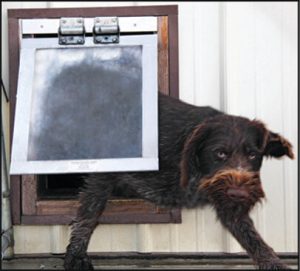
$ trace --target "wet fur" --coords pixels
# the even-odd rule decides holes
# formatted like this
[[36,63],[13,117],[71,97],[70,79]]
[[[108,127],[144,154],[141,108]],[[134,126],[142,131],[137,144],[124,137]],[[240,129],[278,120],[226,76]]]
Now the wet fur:
[[[92,174],[85,176],[85,184],[79,196],[80,206],[72,227],[71,239],[66,252],[64,267],[68,270],[82,269],[91,270],[93,266],[87,255],[87,248],[91,235],[97,224],[98,219],[105,207],[107,199],[115,189],[121,189],[127,193],[163,206],[192,208],[209,204],[213,206],[216,211],[217,217],[245,249],[258,267],[262,269],[282,269],[287,268],[276,255],[272,249],[264,242],[255,228],[249,214],[252,207],[264,197],[259,172],[263,157],[267,156],[279,158],[286,155],[293,159],[292,146],[288,141],[279,135],[268,130],[262,122],[256,120],[252,121],[245,118],[227,115],[210,107],[197,107],[160,94],[159,101],[159,171],[122,173]],[[218,164],[212,157],[213,150],[219,146],[221,141],[223,145],[244,146],[253,146],[260,158],[250,164],[246,153],[237,147],[237,152],[232,151],[232,159],[226,163]],[[241,186],[245,194],[250,196],[243,199],[235,199],[228,196],[229,189]]]

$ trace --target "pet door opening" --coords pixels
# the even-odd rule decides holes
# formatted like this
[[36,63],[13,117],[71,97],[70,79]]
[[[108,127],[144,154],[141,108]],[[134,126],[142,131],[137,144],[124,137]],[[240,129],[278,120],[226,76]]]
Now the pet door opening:
[[59,45],[56,38],[22,38],[21,45],[18,90],[12,151],[11,174],[44,174],[129,171],[158,170],[157,75],[157,34],[145,35],[121,35],[119,44],[95,44],[92,37],[86,37],[84,45]]
[[[78,195],[84,184],[85,174],[61,174],[39,175],[37,180],[37,196],[39,200],[53,199],[57,199],[59,197],[60,200],[73,199],[77,199]],[[120,199],[138,199],[139,197],[135,192],[129,188],[123,185],[119,187],[115,185],[109,200]]]

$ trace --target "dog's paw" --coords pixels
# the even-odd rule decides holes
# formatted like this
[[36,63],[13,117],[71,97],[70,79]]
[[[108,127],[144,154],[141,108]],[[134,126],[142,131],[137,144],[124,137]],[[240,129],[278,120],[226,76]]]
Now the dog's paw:
[[266,270],[293,270],[285,264],[280,261],[267,261],[269,262],[264,262],[259,264],[259,269]]
[[92,263],[88,256],[86,255],[83,257],[78,257],[68,254],[65,257],[64,265],[64,269],[67,270],[94,270]]

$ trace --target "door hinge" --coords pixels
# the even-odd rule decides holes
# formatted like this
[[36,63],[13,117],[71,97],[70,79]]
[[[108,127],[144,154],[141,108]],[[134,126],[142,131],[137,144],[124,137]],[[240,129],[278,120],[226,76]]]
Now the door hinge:
[[120,29],[117,17],[96,17],[94,20],[93,34],[94,38],[94,43],[119,43]]
[[85,34],[84,19],[82,18],[65,17],[60,19],[58,34],[59,42],[60,45],[69,45],[84,44],[85,40]]

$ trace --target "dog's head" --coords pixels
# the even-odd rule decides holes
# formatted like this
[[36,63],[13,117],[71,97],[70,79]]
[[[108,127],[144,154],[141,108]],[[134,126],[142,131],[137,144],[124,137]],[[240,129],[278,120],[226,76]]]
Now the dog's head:
[[279,158],[285,155],[291,158],[294,157],[291,144],[284,138],[278,134],[268,130],[264,124],[257,120],[251,121],[247,118],[225,115],[221,115],[207,120],[196,127],[185,143],[180,164],[181,176],[181,187],[187,187],[191,179],[195,179],[199,180],[199,190],[203,191],[214,202],[219,204],[231,202],[253,206],[258,200],[264,196],[260,180],[259,173],[262,163],[263,157],[272,157]]

